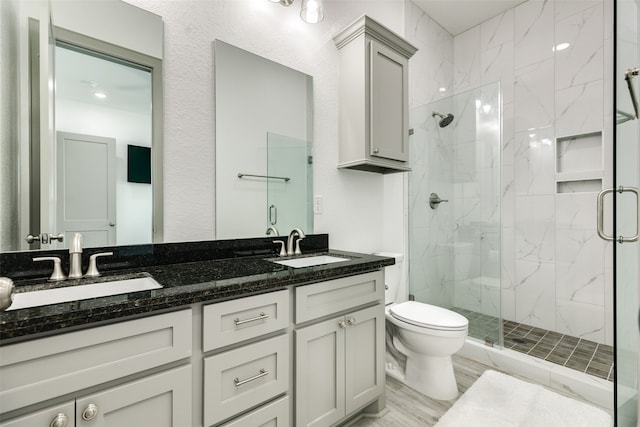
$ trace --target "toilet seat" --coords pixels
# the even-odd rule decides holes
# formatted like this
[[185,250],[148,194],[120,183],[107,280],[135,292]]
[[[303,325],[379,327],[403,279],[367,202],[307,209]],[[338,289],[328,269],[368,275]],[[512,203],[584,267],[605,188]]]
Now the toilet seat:
[[427,304],[414,301],[408,301],[389,307],[390,314],[398,320],[412,325],[430,329],[445,331],[459,331],[466,330],[468,326],[468,320],[463,316],[450,310]]

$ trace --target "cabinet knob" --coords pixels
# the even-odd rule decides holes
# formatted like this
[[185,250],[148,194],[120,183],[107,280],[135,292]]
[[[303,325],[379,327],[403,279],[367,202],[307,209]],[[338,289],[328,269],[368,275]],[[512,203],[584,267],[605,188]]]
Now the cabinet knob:
[[66,427],[68,423],[68,417],[67,415],[63,413],[59,413],[50,423],[50,427]]
[[379,149],[378,148],[374,148],[373,150],[373,154],[377,154],[379,153]]
[[349,319],[348,317],[347,323],[350,325],[354,325],[356,323],[356,319],[352,317],[350,317]]
[[98,408],[95,404],[91,403],[86,407],[82,413],[82,416],[83,420],[88,421],[93,420],[98,414]]
[[338,323],[338,326],[341,328],[346,328],[346,324],[344,320],[340,320]]

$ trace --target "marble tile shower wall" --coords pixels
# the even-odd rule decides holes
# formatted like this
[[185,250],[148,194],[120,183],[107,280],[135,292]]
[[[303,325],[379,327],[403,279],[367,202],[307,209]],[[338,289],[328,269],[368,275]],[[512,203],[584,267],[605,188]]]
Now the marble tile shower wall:
[[[501,83],[503,113],[501,222],[502,254],[502,315],[506,319],[606,344],[612,344],[611,269],[610,248],[596,236],[595,202],[597,191],[592,189],[558,192],[558,168],[566,152],[557,148],[557,138],[596,133],[597,147],[572,140],[565,146],[599,169],[598,187],[611,187],[612,175],[607,168],[612,141],[611,91],[612,49],[612,0],[530,0],[453,38],[453,85],[455,94],[496,81]],[[556,51],[552,48],[561,43],[570,43],[568,48]]]
[[[412,172],[408,174],[409,186],[425,190],[420,192],[410,191],[408,212],[411,241],[409,245],[410,287],[417,300],[449,307],[453,296],[453,288],[445,285],[452,269],[453,251],[451,246],[439,243],[452,241],[449,237],[453,224],[453,215],[437,214],[428,205],[429,192],[439,188],[443,194],[450,194],[451,181],[448,169],[452,162],[450,144],[435,133],[436,121],[431,117],[430,102],[442,100],[442,109],[450,112],[452,107],[450,98],[453,85],[453,36],[411,1],[407,0],[405,4],[405,38],[419,49],[411,59],[409,76],[410,116],[410,128],[414,129],[415,134],[410,140],[410,147]],[[439,210],[443,213],[451,207],[444,203]],[[429,139],[426,135],[436,135],[436,139]]]

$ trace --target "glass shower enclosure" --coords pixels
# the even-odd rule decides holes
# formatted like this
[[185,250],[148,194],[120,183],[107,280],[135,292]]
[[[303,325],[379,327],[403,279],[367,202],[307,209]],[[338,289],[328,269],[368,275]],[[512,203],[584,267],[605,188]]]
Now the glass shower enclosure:
[[305,232],[311,232],[313,228],[313,211],[310,207],[313,193],[311,142],[271,132],[267,132],[267,187],[267,227],[272,226],[279,230],[281,235],[286,235],[294,228],[300,228]]
[[411,170],[409,174],[409,280],[411,297],[418,301],[458,311],[469,319],[469,336],[493,346],[502,347],[500,226],[501,216],[501,104],[500,85],[496,82],[415,108],[411,111],[410,119],[414,134],[410,140]]
[[640,226],[637,193],[640,183],[640,122],[637,109],[634,105],[633,97],[640,100],[640,1],[636,0],[616,0],[616,55],[615,78],[616,91],[615,164],[614,190],[602,202],[608,205],[613,201],[615,214],[614,230],[611,235],[614,255],[615,341],[615,412],[616,426],[621,427],[637,426],[638,418],[638,376],[640,361],[638,354],[639,339],[638,322],[640,303],[640,243],[633,238]]

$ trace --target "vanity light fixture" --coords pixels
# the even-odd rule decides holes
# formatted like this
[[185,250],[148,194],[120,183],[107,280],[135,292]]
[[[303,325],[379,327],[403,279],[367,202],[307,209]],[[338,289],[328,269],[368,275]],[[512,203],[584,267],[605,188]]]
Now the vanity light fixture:
[[300,15],[302,20],[308,23],[314,24],[322,21],[324,16],[323,13],[323,7],[322,0],[302,0],[301,13]]
[[[300,16],[303,21],[313,24],[318,23],[322,21],[324,16],[323,11],[323,0],[302,0],[301,11]],[[289,6],[296,0],[268,0],[274,3],[278,3],[284,6]]]

